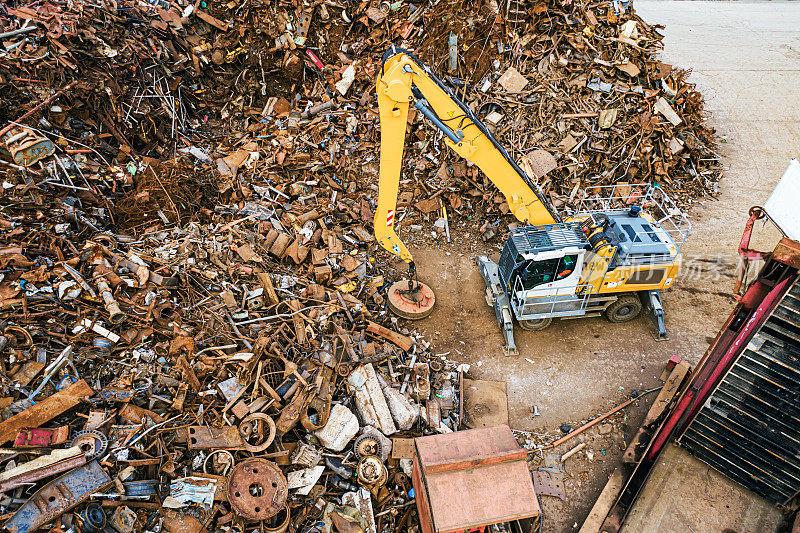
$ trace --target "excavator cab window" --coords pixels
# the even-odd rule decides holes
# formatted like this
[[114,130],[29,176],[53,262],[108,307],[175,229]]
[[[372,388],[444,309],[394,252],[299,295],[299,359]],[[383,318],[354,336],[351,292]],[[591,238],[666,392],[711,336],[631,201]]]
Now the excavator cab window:
[[560,280],[565,278],[569,276],[574,270],[577,260],[578,255],[569,255],[561,258],[561,261],[557,270],[556,280]]
[[523,289],[528,290],[543,284],[563,279],[570,275],[574,270],[578,256],[576,255],[569,255],[561,258],[557,258],[538,261],[531,260],[519,266],[517,270],[517,275],[521,278]]

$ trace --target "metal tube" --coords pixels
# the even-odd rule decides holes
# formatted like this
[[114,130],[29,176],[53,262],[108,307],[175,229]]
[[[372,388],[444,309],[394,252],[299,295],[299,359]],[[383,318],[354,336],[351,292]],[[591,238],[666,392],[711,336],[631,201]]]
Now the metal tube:
[[428,105],[426,101],[418,98],[414,103],[414,106],[450,139],[454,143],[458,143],[463,140],[450,128],[446,125],[442,121]]
[[9,31],[8,32],[0,33],[0,39],[10,38],[18,35],[32,32],[37,30],[39,28],[35,25],[33,26],[27,27]]
[[101,296],[105,303],[105,308],[109,313],[111,322],[115,324],[120,324],[126,320],[126,315],[121,310],[118,303],[114,298],[110,285],[105,278],[102,277],[95,280],[96,285]]

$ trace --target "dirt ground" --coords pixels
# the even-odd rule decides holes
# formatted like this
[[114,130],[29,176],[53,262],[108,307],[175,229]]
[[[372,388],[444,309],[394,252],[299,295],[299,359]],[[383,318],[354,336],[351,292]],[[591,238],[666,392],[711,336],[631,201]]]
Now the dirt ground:
[[[690,211],[694,231],[684,247],[684,268],[674,287],[663,294],[669,340],[656,342],[649,317],[643,316],[627,324],[611,324],[603,318],[557,321],[544,332],[529,332],[514,328],[520,355],[507,357],[502,350],[502,338],[492,311],[483,299],[485,286],[472,259],[480,253],[499,253],[499,243],[484,244],[474,237],[458,237],[451,243],[413,249],[421,280],[433,286],[437,296],[437,309],[417,326],[432,340],[436,352],[472,365],[471,373],[475,378],[507,381],[511,424],[514,429],[557,436],[562,422],[576,426],[626,400],[633,390],[642,391],[660,386],[659,376],[668,358],[677,354],[695,365],[734,306],[732,292],[737,261],[736,250],[750,206],[764,201],[792,158],[798,154],[798,58],[800,54],[798,31],[786,22],[800,13],[799,5],[775,3],[762,4],[699,2],[637,2],[636,7],[646,20],[667,24],[665,60],[694,70],[691,78],[707,96],[707,107],[723,141],[721,148],[726,166],[718,200],[707,199]],[[542,496],[546,532],[574,531],[580,526],[613,469],[619,464],[626,441],[633,436],[655,394],[627,408],[612,424],[593,429],[556,449],[559,454],[586,440],[587,448],[566,462],[566,502],[552,496]],[[541,416],[531,416],[532,407],[536,406]]]
[[[652,323],[646,315],[626,324],[612,324],[603,318],[555,321],[551,327],[541,332],[530,332],[514,328],[519,355],[507,356],[502,347],[502,337],[493,312],[484,299],[485,285],[473,261],[478,244],[471,242],[470,253],[465,253],[457,241],[439,248],[423,248],[414,253],[421,279],[435,288],[438,306],[429,318],[419,323],[419,327],[432,342],[436,353],[448,353],[448,358],[471,364],[470,374],[475,378],[507,381],[510,421],[513,429],[557,436],[562,422],[576,427],[628,399],[633,391],[642,392],[662,385],[658,379],[668,359],[675,353],[695,364],[727,316],[734,300],[724,289],[733,287],[734,260],[718,265],[709,262],[714,282],[706,281],[703,276],[680,278],[674,289],[663,295],[669,334],[668,341],[654,340]],[[638,428],[655,395],[651,394],[615,417],[609,433],[601,435],[598,427],[559,447],[554,452],[563,453],[585,440],[592,459],[582,452],[567,460],[565,483],[567,502],[548,496],[541,497],[547,525],[544,531],[569,531],[576,522],[579,526],[613,470],[619,463],[626,443]],[[532,406],[538,408],[539,416],[532,416]]]

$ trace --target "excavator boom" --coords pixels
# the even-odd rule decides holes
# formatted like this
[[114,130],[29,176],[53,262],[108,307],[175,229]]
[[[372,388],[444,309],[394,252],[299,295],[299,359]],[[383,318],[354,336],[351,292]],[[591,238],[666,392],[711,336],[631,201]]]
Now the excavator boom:
[[392,46],[385,55],[376,84],[381,126],[381,138],[379,196],[374,222],[375,235],[382,246],[405,261],[413,264],[413,257],[394,231],[395,212],[402,166],[408,111],[411,104],[446,135],[445,143],[458,154],[477,165],[503,194],[511,211],[518,220],[535,225],[556,223],[561,221],[555,210],[545,199],[538,187],[517,164],[472,111],[425,65],[409,52]]

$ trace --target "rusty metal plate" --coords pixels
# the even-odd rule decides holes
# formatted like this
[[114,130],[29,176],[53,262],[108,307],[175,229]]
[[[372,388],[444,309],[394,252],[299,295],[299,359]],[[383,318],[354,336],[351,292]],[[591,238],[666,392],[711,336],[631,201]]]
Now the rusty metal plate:
[[391,438],[392,442],[391,457],[394,459],[413,459],[414,455],[414,438]]
[[29,361],[22,365],[24,366],[11,377],[23,387],[27,387],[34,378],[44,369],[46,365],[37,361]]
[[534,487],[537,494],[555,496],[565,501],[567,500],[564,488],[564,473],[543,468],[535,471],[533,477]]
[[773,258],[779,261],[800,269],[800,244],[784,237],[778,244],[773,252]]
[[69,431],[69,426],[62,426],[57,428],[24,428],[20,430],[13,444],[14,448],[30,448],[52,446],[65,443],[68,439]]
[[238,426],[230,426],[226,428],[212,428],[204,426],[190,426],[188,429],[188,449],[211,449],[215,448],[230,449],[240,449],[243,445],[243,439]]
[[92,494],[100,491],[112,485],[112,480],[97,461],[93,461],[69,472],[52,481],[40,489],[27,501],[22,505],[5,525],[5,529],[11,533],[26,533],[36,530],[85,500]]
[[251,458],[235,466],[229,478],[227,490],[228,499],[235,511],[243,517],[253,520],[264,520],[273,516],[279,512],[286,502],[288,494],[288,485],[287,480],[276,463],[260,458]]
[[527,155],[530,162],[532,172],[537,179],[540,179],[558,166],[555,158],[552,154],[545,150],[538,149],[533,151]]

